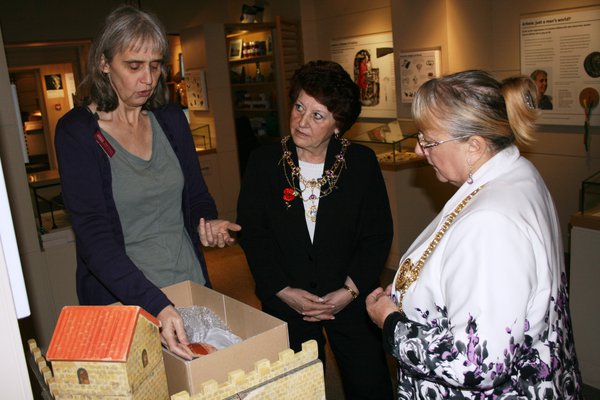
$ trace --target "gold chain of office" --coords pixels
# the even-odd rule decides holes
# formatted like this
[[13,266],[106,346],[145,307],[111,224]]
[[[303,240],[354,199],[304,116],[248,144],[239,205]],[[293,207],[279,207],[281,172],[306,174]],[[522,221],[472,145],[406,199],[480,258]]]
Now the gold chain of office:
[[424,265],[427,260],[433,252],[444,235],[459,214],[469,202],[483,187],[483,184],[472,192],[460,202],[447,218],[419,259],[415,265],[408,257],[402,264],[394,285],[399,295],[397,301],[399,311],[403,312],[402,303],[403,297],[410,286],[417,280]]
[[[311,192],[309,199],[303,199],[304,202],[310,201],[312,205],[307,209],[307,217],[316,223],[317,208],[315,204],[317,200],[326,196],[334,191],[342,169],[345,165],[345,154],[350,144],[349,140],[345,138],[339,139],[342,147],[339,153],[335,156],[335,160],[331,168],[325,170],[320,178],[307,180],[301,174],[301,168],[295,164],[292,158],[292,153],[287,147],[287,143],[291,138],[289,135],[281,140],[283,155],[282,155],[284,174],[288,184],[293,191],[293,196],[301,196],[302,192],[308,188]],[[319,197],[314,194],[316,188],[320,190]],[[300,182],[304,185],[305,189],[300,189]],[[290,171],[288,175],[287,167]],[[298,185],[295,184],[297,179]]]

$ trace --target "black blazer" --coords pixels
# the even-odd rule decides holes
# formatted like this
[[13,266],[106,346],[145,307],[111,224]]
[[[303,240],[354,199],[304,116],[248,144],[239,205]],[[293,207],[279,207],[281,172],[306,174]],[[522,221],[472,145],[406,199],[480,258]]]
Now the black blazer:
[[[300,196],[291,202],[288,209],[283,199],[283,190],[290,186],[284,174],[281,145],[263,146],[252,153],[242,182],[237,211],[238,222],[242,227],[240,241],[256,283],[256,294],[262,302],[283,312],[294,312],[274,295],[287,286],[303,289],[320,296],[341,288],[348,274],[357,286],[361,296],[367,296],[379,283],[379,277],[389,252],[393,234],[392,218],[386,189],[380,167],[372,150],[364,146],[353,143],[348,148],[346,154],[346,168],[342,168],[336,189],[329,195],[320,199],[313,244],[311,242],[305,219],[303,202]],[[330,168],[341,148],[340,140],[332,139],[328,147],[324,168]],[[291,139],[287,145],[297,166],[298,162],[296,149]]]

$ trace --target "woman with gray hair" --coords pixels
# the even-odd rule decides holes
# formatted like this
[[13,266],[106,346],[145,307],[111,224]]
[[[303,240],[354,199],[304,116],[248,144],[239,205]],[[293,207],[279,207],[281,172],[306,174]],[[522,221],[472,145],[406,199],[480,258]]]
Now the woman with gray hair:
[[367,297],[367,308],[372,320],[383,329],[384,346],[398,361],[398,399],[424,398],[432,399],[453,398],[485,399],[508,398],[581,398],[581,379],[574,347],[568,302],[567,282],[559,223],[552,199],[541,176],[530,162],[521,156],[516,144],[532,142],[535,121],[538,115],[534,102],[536,87],[528,77],[513,77],[500,82],[484,71],[466,71],[427,81],[419,89],[411,108],[419,131],[416,152],[426,157],[440,181],[454,184],[458,189],[439,214],[412,244],[403,256],[393,283],[386,289],[378,288]]
[[161,340],[170,350],[187,359],[192,358],[182,319],[160,288],[186,280],[210,286],[205,261],[199,245],[222,247],[233,242],[227,230],[240,230],[239,226],[224,220],[218,220],[216,207],[203,179],[187,119],[179,106],[167,103],[164,63],[168,55],[168,43],[162,24],[153,16],[130,6],[121,6],[110,14],[90,49],[88,71],[77,91],[77,106],[60,119],[57,125],[55,140],[63,197],[75,233],[77,253],[77,293],[81,305],[104,305],[116,302],[141,306],[161,321]]

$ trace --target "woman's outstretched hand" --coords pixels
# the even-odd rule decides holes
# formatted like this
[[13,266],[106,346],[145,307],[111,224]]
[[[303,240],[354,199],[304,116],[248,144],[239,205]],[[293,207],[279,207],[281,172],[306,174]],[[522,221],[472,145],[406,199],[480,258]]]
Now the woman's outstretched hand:
[[230,222],[230,221],[218,219],[207,221],[203,218],[201,218],[199,224],[198,229],[200,236],[200,240],[203,246],[208,247],[213,247],[217,246],[222,249],[226,245],[230,246],[235,243],[235,239],[230,235],[230,231],[237,232],[242,229],[240,225]]

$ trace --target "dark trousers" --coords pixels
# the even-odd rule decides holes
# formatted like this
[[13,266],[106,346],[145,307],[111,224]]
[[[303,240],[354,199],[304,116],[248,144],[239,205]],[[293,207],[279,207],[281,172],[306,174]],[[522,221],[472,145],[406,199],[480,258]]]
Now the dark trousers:
[[335,316],[335,320],[318,322],[304,322],[300,315],[284,314],[273,312],[263,304],[263,310],[268,313],[287,322],[290,342],[290,346],[295,352],[300,351],[303,342],[313,339],[317,341],[319,350],[319,357],[325,367],[325,345],[327,337],[339,368],[346,400],[362,399],[367,400],[387,400],[393,398],[393,393],[390,373],[382,345],[381,331],[369,318],[364,305],[364,298],[360,297]]

